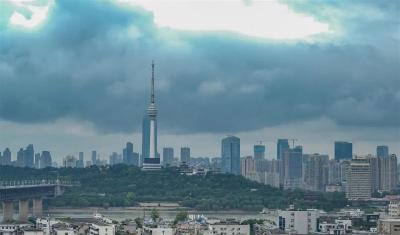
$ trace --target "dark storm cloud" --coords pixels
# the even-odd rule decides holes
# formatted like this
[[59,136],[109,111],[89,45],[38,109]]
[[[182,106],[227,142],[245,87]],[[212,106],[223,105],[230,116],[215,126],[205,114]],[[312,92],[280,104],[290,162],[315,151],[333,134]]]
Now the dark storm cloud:
[[[62,118],[71,118],[92,122],[99,131],[114,132],[126,132],[139,129],[148,101],[148,80],[150,76],[150,62],[154,58],[157,64],[157,100],[160,112],[160,124],[163,130],[192,133],[203,132],[235,132],[324,117],[343,125],[364,127],[369,126],[398,128],[400,124],[400,94],[398,44],[393,24],[395,9],[385,6],[376,9],[377,19],[372,21],[370,30],[363,16],[353,18],[348,26],[333,16],[319,16],[316,10],[308,8],[308,13],[342,28],[346,34],[339,39],[328,39],[313,43],[271,42],[239,37],[233,34],[211,33],[197,34],[156,28],[152,14],[139,9],[123,9],[107,1],[66,1],[57,1],[48,23],[36,32],[22,32],[9,29],[1,32],[0,57],[0,119],[24,123],[50,122]],[[387,35],[393,35],[392,40],[397,44],[380,44],[387,41]],[[291,6],[297,11],[306,11],[301,6]],[[393,22],[386,27],[378,27],[383,22]],[[334,4],[329,8],[334,10],[339,8]]]

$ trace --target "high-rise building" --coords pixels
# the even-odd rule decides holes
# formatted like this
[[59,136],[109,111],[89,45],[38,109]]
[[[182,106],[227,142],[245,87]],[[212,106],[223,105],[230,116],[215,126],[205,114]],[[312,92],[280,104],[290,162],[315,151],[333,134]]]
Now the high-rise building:
[[328,183],[329,175],[329,165],[328,167],[329,159],[329,155],[313,154],[303,154],[303,176],[304,188],[311,191],[324,191],[325,187]]
[[256,161],[259,160],[265,159],[265,149],[266,151],[265,145],[259,144],[255,145],[254,146],[254,158]]
[[266,164],[265,171],[259,173],[261,179],[260,182],[273,187],[278,187],[280,186],[279,173],[279,161],[275,159],[271,159],[273,160],[264,160],[264,161]]
[[123,150],[123,158],[122,162],[125,164],[130,165],[131,161],[132,163],[133,153],[133,143],[129,142],[128,143],[127,141],[126,146]]
[[222,140],[221,146],[222,168],[222,172],[225,173],[240,175],[240,140],[238,137],[232,136],[228,136]]
[[36,153],[35,155],[34,162],[34,166],[36,169],[40,169],[40,161],[41,157],[40,153]]
[[98,161],[97,156],[97,151],[95,150],[93,150],[91,154],[92,154],[91,157],[91,164],[93,165],[97,165]]
[[333,185],[337,185],[341,183],[340,170],[340,163],[334,160],[329,160],[328,165],[329,176],[328,177],[328,184]]
[[378,158],[381,157],[388,157],[389,155],[389,150],[388,146],[377,146],[376,151],[376,155]]
[[133,143],[127,141],[126,146],[123,150],[122,161],[122,163],[129,165],[132,165],[139,166],[139,155],[133,151]]
[[42,153],[40,159],[40,168],[43,168],[52,167],[52,159],[51,155],[49,151],[42,151]]
[[119,159],[119,155],[115,152],[113,152],[109,157],[109,164],[111,165],[115,165],[120,163]]
[[163,165],[166,166],[171,166],[173,162],[174,158],[174,149],[171,147],[166,147],[164,148],[163,149]]
[[379,188],[381,191],[385,191],[390,192],[397,188],[396,187],[398,182],[398,171],[397,158],[395,154],[391,154],[390,156],[386,157],[381,157],[378,159],[379,169],[379,174],[380,184]]
[[3,152],[2,160],[2,164],[5,165],[11,165],[11,150],[10,152],[9,148],[6,148]]
[[16,163],[18,164],[15,164],[19,167],[25,167],[24,151],[23,148],[19,148],[21,149],[17,152],[17,161]]
[[241,175],[246,178],[254,181],[258,181],[258,176],[256,171],[255,160],[252,156],[248,156],[241,158]]
[[297,146],[295,147],[285,151],[283,155],[283,163],[284,181],[284,185],[283,185],[285,189],[291,189],[300,188],[302,183],[302,146]]
[[265,145],[259,144],[255,145],[254,145],[253,149],[254,153],[254,158],[257,172],[261,172],[265,171],[265,162],[266,164],[265,157]]
[[288,139],[278,139],[277,146],[277,158],[278,160],[282,159],[283,155],[286,150],[289,150],[289,146]]
[[25,150],[24,151],[24,166],[32,168],[34,167],[34,148],[32,144],[29,144]]
[[188,147],[181,147],[180,152],[180,159],[181,163],[185,163],[189,165],[190,165],[190,148]]
[[350,200],[371,199],[372,190],[371,173],[371,168],[370,164],[366,158],[356,158],[351,161],[349,168],[349,171],[347,175],[346,186],[346,198]]
[[84,168],[84,154],[83,152],[79,152],[78,156],[77,167],[80,168]]
[[371,173],[371,182],[372,192],[379,190],[379,162],[377,157],[372,155],[367,155],[366,157],[365,155],[366,162],[367,160],[370,165]]
[[[152,63],[151,89],[150,104],[147,110],[147,113],[149,121],[149,134],[148,139],[149,147],[148,156],[144,155],[144,152],[142,152],[143,158],[143,169],[148,170],[156,170],[161,168],[161,164],[159,155],[157,149],[157,113],[158,113],[157,109],[155,105],[154,82],[154,63]],[[148,140],[143,139],[142,142],[146,142]]]
[[352,158],[353,153],[352,150],[352,143],[343,141],[335,141],[334,146],[334,159],[338,161],[343,160],[351,160]]
[[72,168],[76,167],[76,165],[77,161],[75,157],[73,156],[67,155],[69,156],[66,156],[63,160],[63,167],[68,168]]

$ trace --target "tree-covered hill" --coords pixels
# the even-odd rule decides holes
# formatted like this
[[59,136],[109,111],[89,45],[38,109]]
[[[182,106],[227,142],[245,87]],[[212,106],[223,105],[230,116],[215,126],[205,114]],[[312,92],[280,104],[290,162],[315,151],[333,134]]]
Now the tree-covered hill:
[[140,202],[176,202],[183,206],[201,210],[227,210],[231,209],[252,210],[260,210],[264,207],[271,208],[285,208],[290,204],[294,204],[298,207],[309,208],[319,208],[330,210],[345,206],[347,202],[342,193],[312,193],[310,198],[310,193],[298,190],[292,191],[285,191],[251,181],[238,176],[223,174],[209,174],[205,176],[190,176],[182,175],[176,170],[171,168],[158,171],[141,171],[138,167],[122,165],[116,165],[109,167],[74,168],[49,168],[43,169],[19,168],[4,166],[0,168],[0,180],[37,179],[66,179],[80,182],[82,186],[69,189],[64,195],[49,201],[49,206],[57,207],[118,206],[133,206]]

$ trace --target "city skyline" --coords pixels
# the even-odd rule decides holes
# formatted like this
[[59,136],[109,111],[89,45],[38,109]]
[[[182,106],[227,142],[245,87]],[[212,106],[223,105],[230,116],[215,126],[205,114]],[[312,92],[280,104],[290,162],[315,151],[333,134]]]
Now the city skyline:
[[[140,152],[142,117],[147,103],[148,65],[152,59],[157,61],[158,81],[156,89],[159,98],[158,107],[160,114],[158,137],[159,153],[162,147],[171,146],[177,149],[183,146],[191,146],[192,156],[219,156],[219,142],[225,135],[235,135],[241,139],[242,155],[252,155],[254,143],[262,140],[267,147],[266,154],[269,158],[276,155],[275,142],[278,138],[296,138],[303,147],[304,152],[326,154],[333,158],[333,141],[352,141],[355,154],[375,154],[376,145],[388,145],[391,153],[400,154],[399,91],[399,59],[394,48],[398,46],[396,8],[392,3],[379,4],[371,1],[334,4],[326,3],[315,6],[309,4],[299,5],[293,2],[248,2],[234,1],[226,5],[220,3],[213,6],[198,2],[198,11],[208,10],[211,21],[201,25],[189,15],[194,10],[185,4],[181,5],[187,14],[176,10],[174,3],[165,8],[156,3],[107,1],[103,2],[79,3],[44,1],[35,3],[38,10],[29,7],[29,3],[2,2],[0,25],[2,29],[0,51],[3,56],[0,62],[0,130],[0,148],[10,147],[14,155],[19,148],[33,143],[36,149],[51,151],[57,159],[83,151],[88,152],[95,149],[105,158],[129,141],[134,143],[135,151]],[[235,21],[234,12],[247,16],[241,26]],[[226,16],[226,23],[216,17],[222,8]],[[274,23],[259,22],[279,22],[282,30],[277,33]],[[283,14],[258,14],[277,11]],[[30,55],[19,61],[21,54]],[[340,17],[333,12],[344,12]],[[251,31],[246,25],[254,25]],[[350,19],[354,12],[360,12]],[[65,15],[73,15],[74,20]],[[326,9],[322,15],[320,9]]]

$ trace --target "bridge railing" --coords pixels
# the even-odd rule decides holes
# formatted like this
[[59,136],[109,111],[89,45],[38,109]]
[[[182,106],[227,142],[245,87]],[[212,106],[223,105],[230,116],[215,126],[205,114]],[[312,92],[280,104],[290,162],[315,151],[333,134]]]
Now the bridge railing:
[[47,179],[44,179],[40,180],[13,180],[1,181],[0,179],[0,187],[15,187],[34,186],[42,186],[51,185],[70,186],[78,186],[81,184],[80,183],[75,181],[61,180]]

